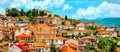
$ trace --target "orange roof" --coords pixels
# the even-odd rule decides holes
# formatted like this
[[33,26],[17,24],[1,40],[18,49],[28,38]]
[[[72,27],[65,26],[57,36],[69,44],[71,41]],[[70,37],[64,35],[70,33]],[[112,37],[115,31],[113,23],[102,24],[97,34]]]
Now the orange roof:
[[10,24],[14,24],[16,22],[7,22]]
[[34,41],[35,46],[40,47],[44,46],[44,44],[43,43],[35,42]]
[[114,32],[110,31],[99,31],[98,34],[103,35],[110,35]]
[[11,30],[8,28],[3,28],[3,31],[8,32]]
[[67,40],[67,38],[60,36],[54,38],[52,39],[59,40]]
[[67,30],[63,30],[60,32],[66,33],[70,31]]
[[17,28],[17,26],[12,26],[9,28]]
[[94,22],[88,22],[85,24],[94,24]]
[[78,30],[81,32],[94,32],[94,30]]
[[57,24],[57,26],[64,26],[61,24]]
[[95,39],[97,37],[93,36],[87,36],[83,37],[83,39]]
[[23,34],[21,34],[15,37],[34,37],[34,36],[27,34],[21,33]]
[[78,41],[78,43],[82,43],[84,41],[81,39],[74,39]]
[[51,47],[43,43],[35,42],[34,41],[35,46],[39,47],[43,47],[48,48]]
[[120,48],[117,48],[117,52],[120,52]]
[[35,47],[29,44],[29,48],[30,50],[37,49]]
[[34,23],[33,28],[42,27],[51,27],[46,24],[35,24]]
[[79,50],[75,50],[73,49],[69,46],[64,46],[60,49],[61,51],[62,52],[81,52]]
[[67,26],[72,26],[74,25],[69,24],[64,25]]
[[77,28],[85,28],[82,26],[76,26],[78,27],[74,27]]
[[4,28],[4,26],[0,26],[0,29]]
[[72,32],[79,32],[80,30],[73,29]]
[[42,16],[38,16],[35,18],[44,18]]
[[68,45],[73,48],[77,48],[78,46],[74,44],[73,45],[72,43]]

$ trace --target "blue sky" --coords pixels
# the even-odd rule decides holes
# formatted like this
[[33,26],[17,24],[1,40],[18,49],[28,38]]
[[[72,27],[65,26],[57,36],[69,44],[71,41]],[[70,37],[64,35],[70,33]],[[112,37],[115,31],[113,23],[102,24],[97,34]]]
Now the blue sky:
[[0,12],[1,14],[5,14],[5,9],[8,8],[16,8],[20,10],[22,8],[27,11],[27,10],[35,8],[39,9],[43,10],[41,9],[46,9],[52,11],[53,14],[58,14],[63,17],[65,15],[66,15],[71,18],[78,19],[93,19],[104,18],[113,17],[117,18],[120,17],[120,0],[1,0],[0,5]]

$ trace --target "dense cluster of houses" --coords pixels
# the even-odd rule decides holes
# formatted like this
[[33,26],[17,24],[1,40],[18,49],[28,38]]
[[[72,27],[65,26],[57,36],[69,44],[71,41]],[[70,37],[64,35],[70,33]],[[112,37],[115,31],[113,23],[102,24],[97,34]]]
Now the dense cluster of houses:
[[[105,37],[116,37],[118,35],[117,28],[118,27],[107,27],[107,28],[103,26],[95,24],[94,22],[82,22],[78,20],[70,20],[60,17],[56,17],[47,15],[45,16],[38,16],[34,17],[35,19],[34,24],[31,24],[28,17],[24,16],[15,17],[9,16],[4,16],[0,18],[0,52],[50,52],[51,48],[50,44],[55,44],[57,48],[58,48],[60,52],[85,52],[85,48],[86,44],[93,45],[91,46],[97,47],[98,40],[97,40],[96,36]],[[98,28],[98,32],[95,37],[94,32],[97,30],[91,30],[86,28],[86,26],[91,26],[96,27]],[[83,36],[85,37],[79,38],[81,37],[76,38],[75,36]],[[88,33],[91,35],[87,36],[84,36],[86,34],[84,33]],[[19,17],[20,18],[24,19],[21,21],[19,21]],[[65,24],[62,24],[63,21],[65,21]],[[74,25],[70,23],[74,23],[76,25]],[[48,14],[50,14],[49,12]]]

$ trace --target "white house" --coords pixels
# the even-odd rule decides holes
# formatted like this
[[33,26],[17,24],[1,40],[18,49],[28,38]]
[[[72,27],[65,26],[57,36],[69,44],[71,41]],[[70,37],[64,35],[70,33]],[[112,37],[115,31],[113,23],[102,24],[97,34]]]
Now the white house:
[[16,45],[15,44],[11,45],[9,44],[8,52],[22,52],[22,50]]
[[53,37],[53,42],[51,43],[53,43],[57,46],[55,47],[59,47],[63,45],[65,40],[67,40],[67,38],[59,36],[54,38]]
[[100,31],[99,33],[98,31],[98,36],[103,37],[117,37],[117,32],[109,31]]
[[85,23],[80,23],[75,26],[80,26],[85,27]]

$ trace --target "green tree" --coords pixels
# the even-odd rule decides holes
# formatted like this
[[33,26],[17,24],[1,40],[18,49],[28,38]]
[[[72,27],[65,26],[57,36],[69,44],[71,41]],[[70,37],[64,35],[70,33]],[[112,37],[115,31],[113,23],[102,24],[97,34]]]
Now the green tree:
[[5,37],[4,40],[5,41],[9,41],[9,37]]
[[96,36],[98,32],[98,30],[95,30],[95,32],[93,32],[93,36],[94,34]]
[[112,42],[109,37],[100,37],[99,40],[98,44],[98,48],[102,49],[101,50],[101,51],[106,52],[111,52],[113,42],[112,44]]
[[15,9],[17,8],[13,8],[11,9],[7,9],[6,13],[8,13],[5,15],[10,16],[14,16],[12,17],[20,16],[20,14],[19,10]]
[[6,9],[6,15],[9,16],[10,16],[10,9]]
[[1,17],[3,15],[1,14],[0,14]]
[[87,44],[85,47],[85,52],[97,52],[97,49],[93,46]]
[[25,13],[23,9],[21,9],[21,16],[25,16]]
[[36,16],[36,9],[32,9],[32,15],[35,16]]
[[0,42],[1,44],[3,40],[0,40]]
[[50,47],[51,45],[51,52],[58,52],[58,49],[55,44],[51,44]]
[[26,17],[27,16],[33,12],[30,10],[29,9],[26,13]]
[[54,17],[61,17],[57,14],[54,14]]
[[62,21],[61,24],[64,25],[65,25],[66,21]]
[[98,29],[97,26],[86,26],[86,29],[91,30],[97,30]]
[[71,22],[71,25],[76,26],[77,24],[73,22]]
[[21,18],[19,18],[19,21],[23,21],[23,19]]
[[38,9],[36,9],[35,12],[35,16],[38,16]]
[[69,19],[68,18],[66,14],[65,16],[65,20]]
[[30,20],[33,24],[34,22],[34,17],[31,12],[28,16],[29,18],[29,22]]
[[41,10],[40,9],[39,14],[40,16],[44,16],[46,14]]
[[84,36],[90,36],[90,34],[88,33],[84,33],[83,32]]

